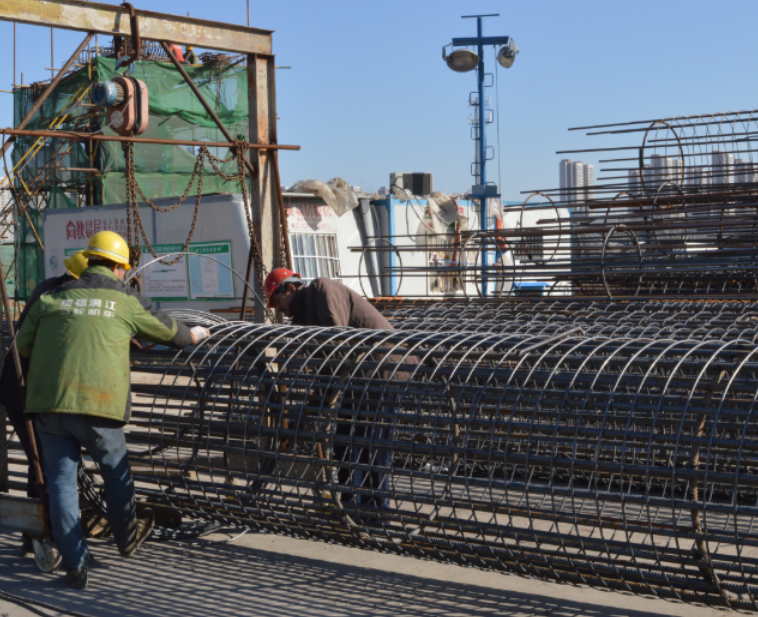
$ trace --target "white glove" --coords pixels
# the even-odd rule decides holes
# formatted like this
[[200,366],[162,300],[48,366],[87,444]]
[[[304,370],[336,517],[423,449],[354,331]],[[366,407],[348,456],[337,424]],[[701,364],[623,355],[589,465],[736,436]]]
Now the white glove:
[[211,332],[207,328],[200,326],[194,326],[190,330],[192,337],[193,344],[196,345],[201,343],[211,337]]

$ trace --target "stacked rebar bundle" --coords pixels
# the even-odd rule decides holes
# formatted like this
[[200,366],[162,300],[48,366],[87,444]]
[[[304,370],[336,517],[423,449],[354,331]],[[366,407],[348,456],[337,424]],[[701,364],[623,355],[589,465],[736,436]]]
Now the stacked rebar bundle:
[[498,334],[553,335],[566,332],[588,336],[619,336],[630,338],[704,339],[758,341],[758,303],[753,301],[667,302],[638,301],[612,302],[584,301],[580,298],[571,301],[516,302],[508,301],[497,303],[440,303],[433,305],[395,304],[400,307],[387,309],[383,313],[397,330],[452,332],[472,332]]
[[254,325],[232,322],[214,327],[210,344],[172,357],[148,351],[135,363],[134,418],[129,439],[136,469],[139,492],[151,502],[168,504],[190,517],[565,582],[748,610],[758,608],[758,534],[755,530],[758,447],[754,414],[758,347],[739,341],[646,340],[559,335],[554,337],[460,333],[370,331]]
[[[758,112],[749,111],[587,127],[589,135],[615,135],[631,138],[632,143],[609,148],[590,148],[564,152],[595,153],[611,156],[600,161],[606,174],[592,187],[549,189],[531,192],[522,205],[502,206],[503,229],[474,230],[448,234],[444,239],[454,257],[443,266],[437,262],[424,266],[384,268],[385,272],[404,279],[446,276],[455,281],[455,288],[468,297],[510,297],[526,284],[543,288],[542,295],[637,296],[758,294],[758,162],[754,162],[753,138],[758,128]],[[440,239],[425,240],[409,237],[376,237],[362,252],[428,252],[431,260]]]

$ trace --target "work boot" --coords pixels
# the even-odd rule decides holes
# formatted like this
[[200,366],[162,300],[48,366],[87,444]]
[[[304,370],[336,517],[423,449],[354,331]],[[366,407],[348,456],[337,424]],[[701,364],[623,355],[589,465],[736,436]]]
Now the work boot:
[[71,588],[79,590],[85,589],[87,587],[88,579],[88,568],[86,565],[78,569],[73,569],[68,571],[65,577],[66,582]]
[[22,536],[22,544],[19,550],[19,556],[24,557],[34,554],[34,550],[31,537],[24,534]]
[[62,561],[62,557],[58,548],[50,538],[41,538],[43,539],[32,538],[33,550],[36,564],[39,570],[45,573],[51,573],[58,569]]
[[119,549],[120,554],[124,557],[131,557],[137,549],[150,535],[153,529],[155,521],[155,514],[150,508],[146,508],[136,517],[136,529],[126,547]]

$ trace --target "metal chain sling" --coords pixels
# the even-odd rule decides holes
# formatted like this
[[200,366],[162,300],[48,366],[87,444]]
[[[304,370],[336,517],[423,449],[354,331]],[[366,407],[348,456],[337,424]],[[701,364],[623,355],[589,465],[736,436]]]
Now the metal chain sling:
[[[205,146],[201,146],[197,155],[192,175],[183,194],[175,204],[163,207],[153,204],[146,196],[137,182],[133,143],[129,142],[122,143],[125,162],[127,212],[127,239],[130,249],[130,260],[135,266],[141,258],[141,251],[137,242],[140,236],[152,256],[164,265],[173,265],[183,258],[182,254],[169,261],[160,259],[149,241],[142,222],[139,209],[138,196],[155,211],[163,213],[170,212],[179,207],[187,197],[196,178],[198,178],[198,186],[194,214],[188,237],[181,252],[186,253],[195,231],[200,207],[204,175],[204,165],[206,158],[215,173],[227,181],[240,183],[254,266],[260,290],[264,290],[264,279],[268,275],[254,229],[248,197],[247,180],[250,176],[245,165],[245,157],[249,149],[249,143],[244,140],[236,140],[231,148],[233,152],[227,159],[221,159],[211,154]],[[219,167],[234,160],[237,162],[237,174],[233,175],[227,174]],[[282,263],[288,263],[284,246],[283,229],[280,224],[280,246]],[[269,318],[273,319],[271,312],[267,307],[263,307]],[[132,222],[132,213],[134,218],[134,226]]]
[[[127,241],[130,247],[130,259],[138,259],[142,256],[137,242],[140,236],[151,255],[161,263],[165,265],[172,265],[180,261],[185,256],[179,255],[170,260],[160,259],[154,250],[148,238],[141,218],[137,196],[155,211],[163,213],[171,212],[182,204],[188,195],[194,182],[198,177],[198,184],[195,208],[188,236],[183,246],[182,253],[186,253],[195,231],[200,207],[204,175],[204,162],[207,152],[206,146],[201,146],[196,158],[195,165],[189,182],[183,194],[177,202],[171,206],[157,206],[148,199],[137,182],[133,143],[125,141],[122,145],[125,162],[127,213]],[[132,213],[134,217],[134,228],[132,224]]]

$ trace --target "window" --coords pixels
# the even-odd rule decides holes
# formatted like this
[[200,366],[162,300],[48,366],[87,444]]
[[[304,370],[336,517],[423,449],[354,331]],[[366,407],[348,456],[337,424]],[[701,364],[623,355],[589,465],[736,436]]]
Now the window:
[[316,278],[323,277],[337,280],[341,280],[341,274],[336,239],[336,235],[326,234],[291,233],[290,238],[292,253],[295,269],[301,276],[306,283]]

